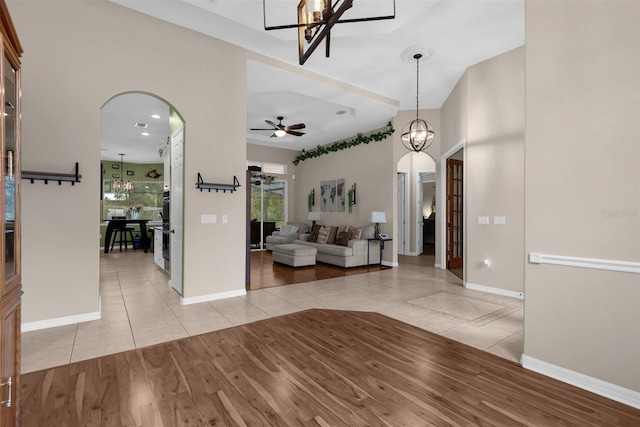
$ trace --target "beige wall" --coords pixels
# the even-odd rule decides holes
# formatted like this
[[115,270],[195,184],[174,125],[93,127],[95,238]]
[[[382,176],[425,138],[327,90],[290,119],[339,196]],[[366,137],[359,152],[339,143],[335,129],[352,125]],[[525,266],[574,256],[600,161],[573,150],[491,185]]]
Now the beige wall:
[[[461,78],[442,108],[443,147],[438,158],[460,142],[464,141],[465,177],[464,200],[465,241],[464,258],[465,283],[490,288],[518,295],[524,291],[524,231],[524,46],[511,51],[470,67]],[[506,225],[493,225],[493,216],[506,216]],[[444,215],[437,215],[437,231],[441,230],[445,211],[444,206],[439,211]],[[489,216],[490,225],[478,225],[478,216]],[[484,260],[491,261],[491,267],[484,266]],[[447,260],[442,259],[443,267]]]
[[[473,66],[468,69],[467,130],[465,153],[465,238],[466,244],[464,261],[465,269],[465,279],[467,283],[520,293],[524,290],[524,116],[524,61],[525,47],[521,47]],[[506,216],[506,225],[494,225],[494,216]],[[490,225],[478,224],[478,216],[489,216]],[[490,267],[483,266],[484,259],[492,262]]]
[[[207,182],[232,183],[235,174],[243,185],[246,166],[245,119],[245,52],[230,45],[133,12],[109,2],[37,2],[11,2],[9,7],[25,51],[23,58],[23,165],[26,170],[68,172],[76,160],[80,163],[82,182],[76,185],[25,185],[23,193],[23,322],[31,322],[99,311],[98,283],[99,269],[99,218],[100,108],[112,96],[126,91],[139,90],[155,94],[171,103],[185,119],[185,170],[184,297],[191,297],[244,289],[244,257],[245,203],[242,191],[232,194],[200,192],[194,188],[198,171]],[[206,213],[228,214],[229,224],[200,225],[200,215]],[[220,128],[226,129],[224,138],[218,137]]]
[[[525,253],[536,252],[555,255],[640,262],[640,181],[638,177],[640,153],[640,3],[635,1],[552,2],[528,1],[526,12],[526,194]],[[525,269],[525,355],[635,391],[640,392],[640,286],[637,274],[557,266],[526,264]]]

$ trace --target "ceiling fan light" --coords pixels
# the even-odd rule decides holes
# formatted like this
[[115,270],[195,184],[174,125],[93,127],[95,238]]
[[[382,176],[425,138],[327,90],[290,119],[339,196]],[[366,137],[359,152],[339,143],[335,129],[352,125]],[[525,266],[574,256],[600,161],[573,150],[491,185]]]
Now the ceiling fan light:
[[286,133],[285,131],[281,129],[278,129],[274,132],[277,137],[282,137],[286,135]]

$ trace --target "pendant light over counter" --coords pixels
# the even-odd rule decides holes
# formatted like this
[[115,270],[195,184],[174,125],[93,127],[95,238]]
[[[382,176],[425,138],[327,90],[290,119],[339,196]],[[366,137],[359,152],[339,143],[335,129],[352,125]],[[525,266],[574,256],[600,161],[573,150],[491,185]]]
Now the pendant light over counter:
[[[135,191],[135,186],[133,182],[129,181],[125,181],[120,178],[118,179],[114,179],[111,183],[111,191],[114,193],[129,193]],[[118,153],[121,158],[120,163],[120,177],[122,177],[123,172],[124,174],[123,161],[124,153]]]

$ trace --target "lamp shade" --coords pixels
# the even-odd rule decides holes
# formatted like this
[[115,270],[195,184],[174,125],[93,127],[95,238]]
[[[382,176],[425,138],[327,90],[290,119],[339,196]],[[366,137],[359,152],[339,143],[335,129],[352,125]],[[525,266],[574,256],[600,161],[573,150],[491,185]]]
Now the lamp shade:
[[386,217],[385,212],[381,212],[373,211],[371,213],[370,221],[373,223],[386,223]]
[[318,212],[308,212],[308,220],[312,221],[316,221],[320,220],[320,213]]

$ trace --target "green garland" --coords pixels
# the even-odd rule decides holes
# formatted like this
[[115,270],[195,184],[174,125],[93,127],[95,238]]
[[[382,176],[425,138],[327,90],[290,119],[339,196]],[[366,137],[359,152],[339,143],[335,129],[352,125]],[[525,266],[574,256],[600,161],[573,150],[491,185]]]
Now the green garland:
[[365,136],[359,133],[356,138],[350,141],[341,141],[325,146],[319,146],[313,150],[307,151],[303,150],[303,152],[293,160],[293,164],[296,165],[300,162],[310,158],[315,158],[327,154],[354,147],[363,144],[368,144],[373,141],[379,142],[382,141],[394,133],[394,129],[391,122],[389,122],[385,131],[380,132]]

